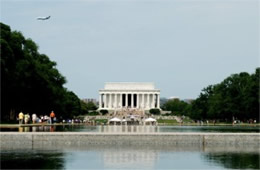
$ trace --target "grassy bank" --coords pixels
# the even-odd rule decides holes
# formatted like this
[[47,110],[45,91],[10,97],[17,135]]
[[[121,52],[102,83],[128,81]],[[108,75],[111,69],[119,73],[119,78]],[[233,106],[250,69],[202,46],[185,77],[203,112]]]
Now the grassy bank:
[[[231,123],[214,123],[216,124],[210,123],[206,124],[205,122],[203,125],[202,124],[194,123],[179,123],[175,121],[177,120],[160,120],[160,119],[156,121],[158,121],[158,125],[160,126],[235,126],[250,126],[259,127],[260,129],[260,125],[259,123],[255,124],[244,123],[232,125]],[[69,123],[57,123],[53,124],[21,124],[23,125],[15,124],[0,124],[0,128],[14,128],[23,127],[40,126],[62,126],[66,125],[75,126],[83,125],[90,126],[83,123],[77,123],[73,124]],[[97,125],[106,125],[107,121],[107,119],[99,119],[95,121]]]

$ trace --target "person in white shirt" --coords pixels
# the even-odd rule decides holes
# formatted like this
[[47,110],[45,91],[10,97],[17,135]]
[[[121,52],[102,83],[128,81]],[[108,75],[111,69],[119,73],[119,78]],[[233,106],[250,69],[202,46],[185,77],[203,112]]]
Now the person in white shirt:
[[32,117],[33,124],[35,124],[37,119],[37,115],[34,113],[33,112]]

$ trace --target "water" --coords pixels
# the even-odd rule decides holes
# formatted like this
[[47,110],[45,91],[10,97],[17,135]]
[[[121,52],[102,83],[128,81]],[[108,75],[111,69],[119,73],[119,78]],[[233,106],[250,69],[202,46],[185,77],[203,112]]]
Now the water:
[[[260,157],[259,148],[250,146],[242,147],[237,146],[224,148],[223,146],[217,148],[215,147],[202,148],[199,146],[188,146],[184,147],[168,146],[129,146],[90,146],[78,148],[76,147],[57,149],[57,147],[40,149],[32,149],[28,150],[23,148],[14,150],[5,150],[1,149],[1,169],[260,169],[259,162]],[[8,131],[31,132],[89,132],[112,133],[144,133],[195,132],[219,132],[226,133],[231,132],[235,133],[240,132],[259,132],[259,127],[249,126],[96,126],[74,125],[63,125],[61,126],[31,126],[15,128],[1,128],[2,133]]]
[[[0,161],[1,169],[260,169],[259,163],[260,159],[259,147],[251,146],[230,146],[226,147],[222,146],[217,147],[185,146],[175,146],[155,145],[153,146],[144,144],[143,146],[135,146],[131,145],[119,146],[84,146],[62,147],[56,147],[40,149],[32,149],[28,150],[23,148],[19,149],[7,150],[1,149],[1,157]],[[60,126],[33,126],[14,128],[1,128],[2,134],[6,131],[35,132],[69,132],[89,132],[112,133],[144,133],[195,132],[220,132],[224,133],[231,132],[259,132],[259,127],[249,126],[96,126],[74,125],[64,125]]]
[[1,168],[18,169],[126,169],[124,168],[131,169],[231,169],[259,169],[259,152],[247,152],[242,149],[238,151],[212,150],[204,151],[199,149],[185,148],[180,149],[168,147],[158,148],[154,146],[138,148],[133,146],[115,147],[110,148],[103,146],[98,147],[94,147],[60,150],[47,150],[1,150]]
[[260,132],[260,130],[259,126],[123,126],[96,126],[76,125],[60,125],[56,126],[32,126],[12,128],[0,128],[2,132],[10,131],[21,132],[55,132],[53,131],[60,132],[91,132],[110,133],[114,133],[118,132],[123,133],[154,133],[185,132],[219,132],[226,133],[233,132],[231,133],[248,132]]

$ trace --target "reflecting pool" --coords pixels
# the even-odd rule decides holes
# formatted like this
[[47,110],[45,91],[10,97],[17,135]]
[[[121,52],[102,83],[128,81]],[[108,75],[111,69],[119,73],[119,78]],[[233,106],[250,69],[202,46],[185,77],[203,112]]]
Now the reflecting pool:
[[119,133],[117,132],[124,133],[153,133],[186,132],[217,132],[228,133],[233,132],[231,133],[248,132],[260,132],[260,127],[258,126],[203,126],[124,126],[126,125],[118,126],[98,126],[76,125],[60,125],[52,126],[48,125],[46,126],[25,126],[13,128],[0,128],[2,132],[10,131],[19,132],[70,132],[89,132],[112,133]]
[[222,151],[214,150],[209,150],[205,151],[195,148],[189,148],[187,149],[183,148],[165,147],[159,148],[155,146],[136,147],[132,146],[116,147],[109,148],[109,147],[102,146],[100,147],[76,148],[61,150],[1,150],[1,168],[20,169],[96,169],[122,169],[126,168],[137,169],[230,169],[259,169],[259,151],[246,151],[241,148],[237,150],[230,151],[220,150]]

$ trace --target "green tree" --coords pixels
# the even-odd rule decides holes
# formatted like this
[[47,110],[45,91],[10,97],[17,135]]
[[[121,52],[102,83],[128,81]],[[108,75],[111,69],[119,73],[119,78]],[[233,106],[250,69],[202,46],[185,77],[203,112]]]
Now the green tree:
[[152,108],[154,109],[151,109],[149,110],[150,114],[159,115],[160,113],[160,109]]
[[220,83],[213,86],[209,86],[203,90],[199,97],[192,103],[191,111],[189,116],[194,119],[218,119],[224,121],[231,121],[235,118],[245,121],[249,119],[255,119],[259,120],[259,103],[260,105],[259,96],[259,68],[257,68],[254,74],[249,74],[245,72],[242,72],[238,74],[234,74],[230,76],[225,79]]
[[83,115],[88,114],[87,104],[83,101],[82,100],[80,101],[81,107],[81,114]]
[[88,111],[93,111],[97,110],[97,106],[92,102],[88,102],[86,105]]
[[109,111],[105,109],[101,109],[103,110],[100,110],[100,113],[103,115],[107,114],[108,112]]
[[51,110],[54,110],[57,116],[63,116],[65,117],[79,114],[81,109],[79,100],[77,96],[63,87],[66,82],[66,80],[56,68],[56,63],[50,60],[49,57],[44,54],[40,54],[38,51],[38,46],[31,39],[27,39],[19,32],[15,31],[11,31],[10,27],[0,22],[1,36],[0,40],[1,44],[1,86],[1,121],[7,121],[14,120],[16,115],[21,111],[30,113],[45,114],[49,114]]
[[212,95],[214,86],[211,85],[203,89],[199,96],[196,100],[192,102],[191,109],[191,110],[188,115],[193,119],[198,119],[196,120],[204,119],[208,118],[208,113],[209,107],[208,109],[209,104],[208,101],[210,96]]
[[161,107],[165,110],[173,112],[172,113],[172,114],[181,115],[187,115],[187,108],[189,104],[185,102],[178,99],[172,99],[170,100],[169,100]]

